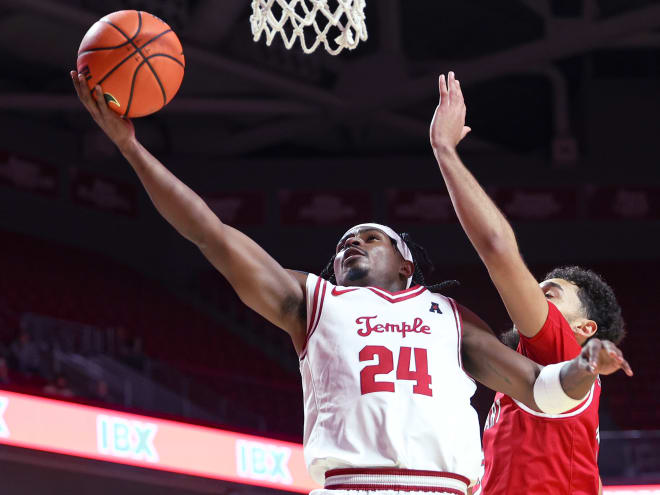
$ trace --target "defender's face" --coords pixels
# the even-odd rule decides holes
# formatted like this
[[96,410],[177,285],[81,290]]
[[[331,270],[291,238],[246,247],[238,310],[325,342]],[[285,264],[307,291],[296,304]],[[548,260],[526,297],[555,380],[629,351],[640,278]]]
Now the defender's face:
[[334,270],[338,286],[357,286],[378,285],[397,279],[399,270],[403,259],[388,235],[378,229],[365,229],[342,238],[336,248],[336,256],[334,262]]
[[559,310],[572,327],[574,322],[578,319],[586,317],[585,311],[578,295],[579,287],[573,283],[563,279],[556,278],[543,281],[540,285],[547,299],[553,303]]

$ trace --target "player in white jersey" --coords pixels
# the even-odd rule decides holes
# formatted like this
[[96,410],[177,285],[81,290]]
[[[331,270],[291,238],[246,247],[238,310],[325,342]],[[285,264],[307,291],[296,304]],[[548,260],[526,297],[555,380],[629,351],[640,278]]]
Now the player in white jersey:
[[[312,477],[320,482],[329,479],[334,485],[348,486],[341,478],[327,477],[334,469],[361,466],[413,467],[419,470],[452,472],[463,478],[435,480],[448,488],[463,488],[481,472],[481,457],[478,418],[469,401],[476,387],[461,367],[461,324],[456,303],[419,285],[394,293],[374,287],[338,287],[314,275],[308,275],[306,288],[308,323],[307,343],[300,356],[300,363],[305,401],[305,455]],[[365,473],[358,469],[350,472],[352,476]]]
[[70,73],[81,102],[134,169],[159,212],[185,237],[194,243],[228,281],[245,304],[288,333],[300,357],[304,388],[305,414],[305,454],[312,477],[336,495],[338,490],[418,491],[464,494],[480,475],[479,432],[475,413],[468,404],[475,387],[463,370],[487,386],[512,397],[538,412],[567,411],[587,395],[598,374],[609,374],[620,368],[632,373],[619,350],[610,342],[593,339],[576,359],[544,368],[502,345],[483,322],[470,311],[423,287],[418,264],[404,239],[386,226],[370,224],[352,228],[341,238],[326,279],[283,268],[250,238],[220,221],[199,196],[182,183],[137,141],[132,124],[107,108],[100,86],[91,94],[81,74]]

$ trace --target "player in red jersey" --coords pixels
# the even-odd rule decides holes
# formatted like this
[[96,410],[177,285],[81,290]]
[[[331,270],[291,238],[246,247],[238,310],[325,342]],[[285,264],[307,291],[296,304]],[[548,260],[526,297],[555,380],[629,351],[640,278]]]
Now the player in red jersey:
[[[619,343],[624,334],[621,311],[611,288],[595,273],[578,267],[569,267],[553,270],[540,285],[527,268],[519,252],[514,233],[504,216],[462,163],[455,149],[457,144],[471,130],[465,126],[465,108],[459,83],[451,72],[446,83],[443,76],[440,80],[441,103],[437,108],[431,128],[431,143],[459,219],[470,240],[485,264],[515,326],[514,331],[519,334],[518,352],[544,365],[560,362],[579,355],[584,344],[592,337],[605,338]],[[534,411],[509,396],[498,393],[486,421],[483,439],[485,466],[482,488],[484,495],[497,495],[526,493],[559,495],[564,494],[594,495],[601,490],[597,464],[598,444],[598,407],[601,386],[597,379],[585,401],[570,411],[560,414],[545,414]]]
[[[288,333],[300,358],[305,408],[304,452],[310,474],[326,488],[315,494],[348,495],[349,491],[419,491],[465,495],[481,474],[478,430],[466,425],[470,415],[477,422],[469,401],[474,385],[465,375],[464,370],[487,386],[516,398],[534,411],[562,412],[585,399],[599,372],[607,374],[622,368],[629,376],[633,372],[614,343],[593,339],[577,357],[564,363],[542,367],[501,344],[478,317],[439,294],[433,294],[424,285],[419,266],[423,259],[415,258],[404,238],[384,225],[364,224],[349,229],[336,247],[326,279],[283,268],[249,237],[223,222],[210,210],[203,200],[178,179],[137,141],[132,123],[110,110],[98,85],[91,94],[81,74],[70,73],[76,92],[90,114],[132,166],[159,212],[183,236],[193,242],[230,284],[245,304]],[[433,413],[442,408],[443,422]]]

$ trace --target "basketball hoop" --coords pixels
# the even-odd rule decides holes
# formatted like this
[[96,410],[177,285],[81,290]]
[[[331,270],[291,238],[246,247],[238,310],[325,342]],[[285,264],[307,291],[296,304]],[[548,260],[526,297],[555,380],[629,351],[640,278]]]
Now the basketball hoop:
[[[319,45],[323,44],[327,52],[335,56],[345,49],[353,50],[360,41],[367,41],[367,34],[364,11],[367,0],[252,0],[253,13],[250,19],[253,38],[256,43],[265,34],[266,44],[270,46],[275,36],[280,33],[286,49],[290,49],[298,39],[304,53],[309,54],[316,50]],[[329,1],[337,4],[334,13],[328,5]]]

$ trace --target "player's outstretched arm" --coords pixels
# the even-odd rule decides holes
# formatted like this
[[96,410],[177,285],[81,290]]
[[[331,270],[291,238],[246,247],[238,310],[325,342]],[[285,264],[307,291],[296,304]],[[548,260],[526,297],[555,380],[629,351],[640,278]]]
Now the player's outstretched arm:
[[109,109],[98,86],[92,95],[83,77],[72,70],[71,75],[78,96],[95,121],[114,143],[134,169],[158,211],[180,234],[197,245],[210,262],[225,276],[244,303],[273,323],[289,333],[297,350],[302,349],[305,332],[305,275],[286,271],[257,244],[239,231],[222,223],[199,196],[178,179],[159,161],[144,148],[135,137],[134,128],[130,120],[122,118]]
[[471,129],[465,126],[466,108],[459,82],[451,71],[446,82],[444,75],[439,78],[440,99],[430,128],[431,145],[461,225],[486,266],[511,318],[519,332],[528,337],[532,337],[539,332],[547,318],[548,306],[543,292],[522,259],[513,230],[504,216],[459,158],[455,147]]
[[485,323],[467,308],[460,307],[463,322],[462,357],[465,370],[475,379],[486,386],[516,399],[535,411],[556,414],[573,408],[586,397],[599,374],[606,375],[621,369],[631,377],[632,370],[619,349],[611,342],[593,338],[584,346],[580,355],[570,361],[544,367],[501,344]]

